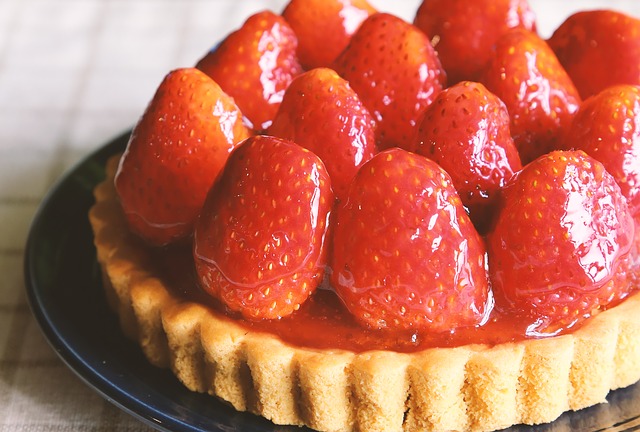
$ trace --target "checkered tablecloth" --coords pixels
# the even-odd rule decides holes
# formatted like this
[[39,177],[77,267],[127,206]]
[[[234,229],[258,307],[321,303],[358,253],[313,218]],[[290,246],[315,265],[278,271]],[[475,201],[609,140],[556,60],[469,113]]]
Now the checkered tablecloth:
[[[135,122],[164,75],[173,68],[192,65],[223,35],[237,27],[253,12],[267,8],[281,12],[285,0],[0,0],[0,432],[67,431],[146,431],[148,427],[103,399],[66,368],[46,342],[27,304],[22,269],[25,241],[32,217],[48,188],[73,164]],[[530,0],[539,16],[539,30],[545,37],[571,12],[580,8],[613,7],[640,16],[640,4],[637,0],[615,1]],[[376,6],[411,21],[419,0],[383,1],[370,0]]]

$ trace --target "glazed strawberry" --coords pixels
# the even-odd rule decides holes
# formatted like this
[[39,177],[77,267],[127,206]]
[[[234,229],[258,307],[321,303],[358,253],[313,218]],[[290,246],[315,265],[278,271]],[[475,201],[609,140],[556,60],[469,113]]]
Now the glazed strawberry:
[[601,163],[580,151],[555,151],[541,157],[524,167],[503,190],[502,204],[494,229],[488,236],[489,268],[497,306],[512,312],[522,311],[531,321],[530,332],[551,334],[566,329],[626,295],[630,288],[625,279],[626,260],[634,237],[633,219],[617,184]]
[[377,11],[367,0],[290,0],[282,14],[298,37],[298,56],[303,67],[307,70],[318,67],[328,67],[347,45],[352,35],[366,18]]
[[515,173],[522,168],[519,156],[510,133],[510,119],[506,107],[502,101],[479,83],[464,81],[442,91],[425,111],[419,126],[415,144],[415,151],[435,161],[449,173],[456,188],[476,227],[483,233],[489,223],[494,206],[496,193]]
[[568,73],[584,99],[597,93],[609,86],[619,84],[640,84],[640,20],[616,11],[608,10],[592,10],[575,13],[565,20],[556,30],[548,41],[549,44]]
[[417,12],[414,23],[429,36],[447,73],[449,85],[465,80],[478,81],[482,71],[498,38],[511,28],[523,28],[532,31],[536,31],[536,16],[526,0],[423,0]]
[[291,140],[315,153],[322,159],[331,177],[333,189],[337,199],[343,197],[350,182],[359,167],[376,153],[374,128],[375,124],[371,116],[349,84],[332,70],[325,68],[317,68],[298,76],[291,84],[285,93],[282,103],[272,125],[269,129],[269,134]]
[[338,208],[334,226],[331,282],[348,309],[361,323],[372,328],[382,328],[437,332],[453,331],[457,328],[479,324],[487,312],[489,293],[485,262],[485,250],[483,242],[470,221],[447,173],[433,161],[395,147],[379,153],[361,168],[350,187],[347,200]]
[[640,218],[637,214],[634,219],[635,225],[635,236],[634,241],[629,254],[629,263],[630,271],[629,273],[630,285],[637,287],[640,286]]
[[238,312],[248,319],[280,318],[296,311],[322,280],[326,261],[325,232],[333,198],[329,176],[319,158],[309,151],[291,142],[272,137],[256,136],[244,141],[231,155],[221,175],[209,193],[197,223],[194,238],[194,257],[201,286],[231,310]]
[[482,80],[486,87],[505,102],[511,117],[511,132],[523,163],[527,163],[539,156],[557,148],[560,135],[569,125],[581,101],[577,91],[569,77],[548,45],[534,33],[524,30],[518,29],[509,31],[498,40],[495,51],[489,61]]
[[154,245],[163,245],[191,235],[194,221],[202,206],[206,195],[233,148],[242,140],[249,136],[249,132],[243,124],[242,115],[232,99],[222,91],[216,83],[196,68],[174,70],[165,77],[133,131],[119,166],[115,181],[121,204],[132,231]]
[[196,66],[219,83],[223,90],[234,98],[239,107],[254,129],[260,131],[267,128],[274,116],[282,99],[284,91],[294,77],[303,71],[297,57],[297,37],[285,19],[269,11],[263,11],[248,18],[241,28],[230,34],[216,47],[199,61]]
[[446,77],[439,60],[426,35],[416,27],[395,16],[384,13],[377,13],[365,20],[352,38],[348,46],[335,61],[334,69],[348,81],[378,123],[377,130],[378,145],[382,149],[394,146],[406,147],[412,140],[418,118],[424,108],[428,106],[445,85]]
[[618,85],[606,89],[583,102],[575,117],[564,143],[566,147],[582,150],[602,163],[610,174],[615,178],[623,194],[627,199],[631,213],[640,217],[640,87],[632,85]]

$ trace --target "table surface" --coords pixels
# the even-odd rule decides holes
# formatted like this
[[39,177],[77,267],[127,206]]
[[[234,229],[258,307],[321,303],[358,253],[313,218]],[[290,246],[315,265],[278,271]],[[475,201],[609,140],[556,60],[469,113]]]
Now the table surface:
[[[46,342],[28,306],[22,269],[25,241],[31,220],[46,191],[69,167],[135,122],[164,75],[173,68],[192,65],[214,44],[252,13],[266,8],[280,12],[285,4],[283,0],[248,1],[226,0],[0,0],[0,432],[21,431],[146,431],[150,428],[105,400],[86,385],[65,366]],[[547,36],[574,10],[610,7],[640,16],[640,2],[633,0],[619,1],[529,0],[538,17],[540,35]],[[379,8],[411,21],[420,0],[383,1],[369,0]]]

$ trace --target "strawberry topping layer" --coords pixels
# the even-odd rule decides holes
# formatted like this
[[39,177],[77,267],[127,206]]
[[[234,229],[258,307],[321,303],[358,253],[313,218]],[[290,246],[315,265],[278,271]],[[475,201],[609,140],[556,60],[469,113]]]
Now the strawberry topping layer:
[[[324,348],[409,350],[474,343],[496,344],[531,337],[546,337],[572,331],[593,316],[621,302],[639,288],[640,257],[640,93],[638,20],[612,11],[595,11],[570,17],[548,41],[537,34],[535,19],[527,1],[479,1],[463,13],[460,1],[423,0],[413,24],[391,14],[377,11],[364,0],[313,2],[291,1],[280,15],[266,10],[254,15],[192,66],[169,72],[132,133],[114,182],[131,231],[146,241],[175,292],[201,301],[248,327],[274,333],[293,344]],[[310,22],[321,17],[325,36],[309,29]]]

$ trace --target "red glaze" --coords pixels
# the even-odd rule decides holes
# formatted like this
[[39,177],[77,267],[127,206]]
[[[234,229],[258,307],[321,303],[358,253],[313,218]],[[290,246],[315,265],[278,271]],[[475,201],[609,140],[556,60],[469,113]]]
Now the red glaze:
[[322,281],[326,259],[325,237],[328,219],[334,198],[330,186],[330,179],[320,159],[312,153],[291,142],[272,137],[256,136],[245,140],[231,155],[223,171],[208,195],[196,226],[194,237],[194,256],[200,283],[205,289],[231,309],[250,319],[279,318],[288,315],[299,307]]
[[[373,350],[390,350],[400,352],[414,352],[435,347],[454,347],[472,344],[484,344],[491,346],[533,338],[541,335],[527,334],[528,327],[535,317],[493,309],[486,323],[481,326],[462,327],[450,332],[418,332],[411,330],[377,330],[365,328],[356,321],[329,286],[324,284],[293,314],[278,320],[247,320],[227,308],[200,288],[195,271],[191,250],[187,247],[180,245],[151,251],[162,278],[174,295],[189,301],[194,301],[207,306],[220,318],[229,320],[250,330],[275,335],[285,342],[294,346],[316,349],[342,349],[358,352]],[[633,287],[638,289],[640,279],[637,275]],[[575,326],[570,329],[562,329],[561,334],[574,330],[579,326]],[[608,307],[614,306],[617,302],[611,302]]]
[[631,288],[626,280],[627,258],[634,236],[633,220],[618,185],[602,164],[582,152],[561,152],[557,151],[541,157],[525,167],[503,190],[502,204],[494,229],[488,236],[489,266],[497,307],[507,310],[525,311],[536,317],[537,321],[530,331],[552,333],[561,328],[567,328],[591,315],[595,311],[626,296]]
[[346,309],[336,294],[327,284],[323,284],[296,312],[279,320],[247,320],[237,313],[230,310],[202,289],[198,282],[191,251],[187,246],[179,245],[151,251],[154,262],[158,263],[157,267],[161,278],[173,294],[188,301],[194,301],[207,306],[220,318],[228,320],[252,330],[275,335],[287,343],[297,346],[315,349],[344,349],[356,352],[380,349],[386,349],[402,352],[412,352],[432,347],[450,347],[476,343],[485,343],[490,345],[524,339],[526,327],[521,319],[500,314],[494,310],[488,322],[482,326],[463,327],[451,332],[421,332],[394,330],[376,330],[362,327]]
[[269,134],[293,141],[310,150],[322,159],[331,177],[332,187],[337,198],[341,199],[345,194],[349,184],[360,166],[371,158],[376,152],[374,128],[375,124],[371,116],[349,84],[331,69],[319,68],[305,73],[294,79],[285,93],[282,103],[272,125],[268,130]]
[[465,81],[448,88],[441,92],[426,110],[420,122],[415,144],[415,151],[433,160],[446,170],[467,209],[474,224],[483,233],[490,222],[495,202],[496,192],[522,167],[518,153],[510,133],[510,119],[505,105],[499,98],[490,92],[480,83]]
[[578,93],[569,77],[548,45],[534,33],[521,29],[509,31],[498,40],[495,50],[488,63],[482,81],[488,89],[505,102],[511,116],[511,132],[519,152],[523,165],[541,155],[558,148],[560,136],[569,126],[581,100]]
[[616,11],[608,10],[593,10],[575,13],[565,20],[556,30],[549,40],[549,44],[568,73],[584,99],[598,93],[607,87],[618,84],[629,84],[640,85],[640,20]]
[[414,23],[429,36],[447,73],[449,85],[465,80],[476,81],[480,79],[482,71],[498,38],[511,28],[522,28],[533,31],[537,30],[535,14],[526,0],[423,0],[417,12]]
[[377,11],[367,0],[290,0],[282,14],[297,35],[299,43],[298,48],[298,56],[302,65],[307,70],[318,67],[328,67],[348,44],[352,35],[366,18]]
[[489,292],[483,243],[468,217],[447,173],[435,163],[421,156],[396,148],[381,152],[363,166],[352,182],[345,203],[338,208],[334,224],[331,282],[337,293],[357,320],[369,327],[435,332],[446,332],[460,327],[478,325],[489,311]]
[[608,88],[588,99],[582,104],[566,136],[564,144],[566,148],[573,148],[581,150],[603,163],[608,172],[615,178],[623,194],[627,199],[631,213],[640,217],[640,122],[640,87],[631,85],[620,85]]
[[296,54],[298,44],[296,35],[284,18],[269,11],[264,11],[250,16],[242,27],[231,34],[197,63],[196,67],[214,79],[236,102],[254,130],[261,131],[268,127],[280,104],[285,90],[295,76],[303,71]]
[[377,13],[365,20],[352,38],[348,46],[335,61],[334,68],[355,90],[378,124],[376,132],[379,148],[383,149],[394,146],[407,147],[412,141],[419,116],[446,84],[446,75],[434,50],[425,34],[416,27],[392,15],[384,13]]
[[218,85],[198,69],[176,69],[166,76],[134,129],[116,175],[115,185],[131,230],[154,245],[163,245],[191,235],[194,223],[208,191],[229,155],[238,142],[250,135],[242,122],[242,115],[232,99],[222,91]]

